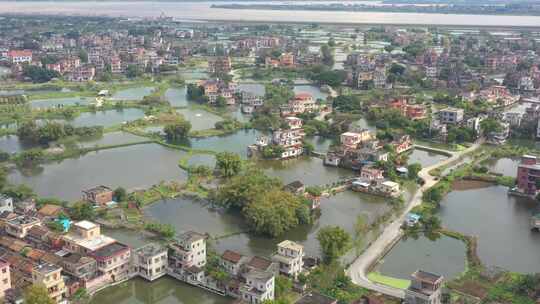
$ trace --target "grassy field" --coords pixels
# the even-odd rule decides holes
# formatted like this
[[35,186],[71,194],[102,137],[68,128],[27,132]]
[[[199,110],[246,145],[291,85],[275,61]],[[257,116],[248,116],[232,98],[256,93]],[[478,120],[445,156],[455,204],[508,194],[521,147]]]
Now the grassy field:
[[385,285],[392,287],[401,289],[405,289],[409,287],[411,281],[407,280],[399,279],[386,276],[379,274],[381,273],[372,272],[368,274],[368,279],[372,281],[373,282]]

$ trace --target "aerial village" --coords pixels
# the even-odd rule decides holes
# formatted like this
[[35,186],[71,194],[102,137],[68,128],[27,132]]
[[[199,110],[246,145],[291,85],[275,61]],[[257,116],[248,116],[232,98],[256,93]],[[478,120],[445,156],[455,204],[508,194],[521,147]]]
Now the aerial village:
[[540,150],[537,141],[540,136],[540,35],[533,31],[394,26],[347,26],[307,24],[188,23],[164,16],[144,19],[96,17],[10,16],[0,18],[0,194],[0,295],[5,303],[34,303],[41,295],[55,303],[248,303],[252,304],[423,303],[537,303],[540,299],[540,265],[537,255],[540,246]]

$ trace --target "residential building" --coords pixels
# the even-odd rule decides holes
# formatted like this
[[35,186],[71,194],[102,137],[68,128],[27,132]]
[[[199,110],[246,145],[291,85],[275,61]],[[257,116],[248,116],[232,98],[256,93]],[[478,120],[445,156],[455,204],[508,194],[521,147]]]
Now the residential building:
[[98,250],[106,246],[113,244],[115,240],[107,236],[101,234],[100,225],[84,220],[73,224],[70,232],[63,236],[64,244],[64,249],[70,252],[86,255]]
[[87,201],[97,206],[105,206],[109,203],[113,201],[113,191],[111,188],[101,185],[83,191],[83,200]]
[[244,256],[234,251],[228,250],[227,250],[221,255],[220,264],[228,273],[229,273],[234,276],[239,275],[241,270],[242,265],[246,263],[248,261],[247,257]]
[[10,50],[7,55],[8,59],[11,63],[16,64],[31,63],[32,61],[32,51],[28,50]]
[[138,275],[150,281],[157,279],[163,276],[167,273],[168,256],[167,252],[167,248],[161,246],[157,244],[151,243],[135,250],[133,256],[134,262]]
[[0,194],[0,213],[7,212],[13,212],[14,210],[13,203],[13,199],[10,197],[6,195],[2,194],[1,196]]
[[412,276],[411,284],[408,289],[405,290],[405,299],[404,303],[409,304],[441,304],[442,298],[442,285],[444,280],[442,276],[434,274],[420,270],[417,270]]
[[38,218],[27,215],[20,215],[6,222],[5,230],[8,234],[17,238],[24,238],[32,227],[41,225],[41,221]]
[[0,299],[4,298],[5,296],[6,290],[10,289],[12,287],[11,284],[11,276],[10,265],[6,260],[2,259],[0,259]]
[[255,270],[251,270],[245,275],[246,283],[241,289],[242,299],[247,302],[251,304],[259,304],[267,300],[274,300],[274,290],[275,278],[273,273],[266,271]]
[[495,144],[504,144],[508,138],[510,134],[510,124],[505,122],[501,122],[500,125],[500,130],[498,131],[491,132],[487,135],[488,139],[488,143]]
[[189,231],[177,237],[176,242],[170,245],[171,252],[169,256],[173,261],[175,267],[186,269],[193,267],[202,268],[206,263],[206,236],[193,231]]
[[278,249],[276,254],[271,259],[279,264],[279,273],[295,278],[302,272],[303,266],[304,249],[303,246],[295,242],[289,240],[285,240],[278,244],[277,247]]
[[384,171],[380,169],[370,166],[363,166],[361,170],[360,175],[361,180],[366,181],[373,181],[380,180],[384,179],[383,174]]
[[90,256],[96,259],[98,270],[108,276],[109,280],[114,282],[123,280],[129,277],[130,271],[131,251],[130,247],[118,242],[114,242],[98,249],[90,253]]
[[203,88],[204,94],[208,99],[208,102],[212,104],[216,103],[218,101],[218,97],[224,98],[227,105],[232,105],[236,103],[234,96],[237,88],[235,83],[231,82],[227,83],[219,79],[212,79],[210,80],[200,81],[199,86]]
[[516,175],[517,183],[517,188],[523,193],[531,196],[535,196],[538,192],[537,184],[537,180],[540,179],[540,165],[536,156],[528,155],[523,155],[517,169],[517,177]]
[[523,116],[523,114],[519,112],[508,112],[504,113],[504,120],[510,124],[510,126],[519,127],[521,124]]
[[307,112],[313,112],[318,110],[318,106],[310,93],[297,93],[293,99],[289,101],[287,105],[283,105],[281,108],[281,115],[284,116],[294,115],[301,114]]
[[374,134],[370,131],[366,129],[356,132],[346,132],[341,134],[340,137],[340,141],[342,145],[346,148],[350,148],[354,149],[358,147],[358,145],[366,142],[371,140],[375,138]]
[[58,265],[62,267],[64,272],[78,279],[83,280],[87,280],[92,278],[96,275],[97,269],[97,264],[96,260],[90,257],[86,256],[76,253],[72,253],[65,251],[60,251],[55,254],[60,257]]
[[294,62],[294,55],[291,53],[284,53],[280,55],[279,60],[280,65],[284,67],[294,67],[295,63]]
[[439,119],[440,123],[445,124],[457,124],[463,121],[464,115],[464,110],[462,109],[449,107],[439,111]]
[[232,66],[231,60],[229,56],[221,56],[219,57],[215,57],[209,60],[208,61],[208,72],[211,74],[227,74],[231,72]]
[[64,279],[61,273],[62,269],[61,267],[51,264],[40,264],[35,266],[32,270],[32,282],[35,284],[40,284],[45,286],[48,292],[49,297],[57,303],[62,302],[67,296],[67,289],[65,285]]
[[377,67],[373,73],[373,81],[375,88],[382,89],[386,87],[387,80],[386,69],[384,66],[380,66],[382,67]]

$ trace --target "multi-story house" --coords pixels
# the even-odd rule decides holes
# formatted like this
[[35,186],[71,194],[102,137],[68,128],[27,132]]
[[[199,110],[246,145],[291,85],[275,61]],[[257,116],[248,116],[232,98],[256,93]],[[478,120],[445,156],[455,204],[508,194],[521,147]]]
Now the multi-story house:
[[221,256],[220,263],[221,266],[229,273],[234,276],[239,275],[242,265],[246,263],[248,261],[247,257],[244,256],[236,252],[230,250],[226,250]]
[[81,66],[76,68],[66,76],[69,81],[78,82],[90,81],[93,80],[96,74],[96,68],[92,66]]
[[208,61],[208,72],[211,74],[229,74],[232,68],[232,65],[230,57],[226,56],[220,56],[222,57],[217,57],[213,58]]
[[6,261],[4,259],[0,259],[0,298],[4,298],[6,290],[10,289],[11,287],[11,277],[10,264]]
[[278,263],[279,267],[279,272],[285,275],[295,278],[302,272],[303,266],[304,249],[302,245],[289,240],[285,240],[277,245],[278,249],[276,254],[271,258]]
[[80,280],[85,280],[93,278],[96,274],[97,270],[97,264],[96,260],[90,257],[86,256],[76,253],[62,252],[61,250],[62,255],[59,264],[63,269],[64,272]]
[[365,142],[367,142],[374,139],[375,137],[373,133],[366,129],[355,132],[346,132],[341,134],[340,137],[340,142],[341,144],[344,148],[355,149],[361,144]]
[[32,51],[28,50],[10,50],[7,54],[8,59],[11,63],[15,64],[30,63],[32,62]]
[[115,240],[107,236],[101,234],[100,225],[84,220],[73,224],[69,233],[63,236],[64,244],[63,249],[70,252],[86,255],[98,250],[106,246],[113,244]]
[[113,202],[113,190],[105,186],[101,185],[83,191],[83,200],[91,203],[98,206],[104,206],[108,203]]
[[462,109],[449,107],[439,111],[439,119],[440,123],[445,124],[459,124],[462,120],[463,122],[464,114],[464,110]]
[[199,82],[199,86],[203,87],[204,95],[208,98],[208,102],[211,104],[217,103],[218,97],[223,97],[228,105],[232,105],[235,104],[235,100],[234,96],[236,91],[236,84],[232,82],[226,83],[224,81],[217,79],[212,80],[207,80]]
[[272,143],[279,146],[283,148],[280,158],[284,159],[299,156],[303,154],[303,139],[305,135],[304,130],[300,128],[294,129],[279,129],[274,131],[272,135]]
[[280,55],[279,60],[280,65],[284,67],[294,67],[295,64],[294,59],[294,55],[291,53],[284,53]]
[[167,273],[168,256],[167,252],[167,248],[161,246],[157,244],[151,243],[135,250],[133,256],[134,262],[138,275],[150,281],[157,279],[163,276]]
[[5,230],[8,234],[17,238],[24,238],[32,227],[41,225],[41,221],[38,218],[27,215],[20,215],[6,222]]
[[170,245],[171,253],[168,255],[173,262],[174,266],[178,268],[187,269],[194,266],[200,268],[206,265],[206,236],[193,231],[189,231],[177,237],[176,242]]
[[65,285],[64,279],[61,273],[62,269],[61,267],[51,264],[39,264],[32,269],[32,282],[35,284],[40,284],[45,286],[47,290],[49,297],[57,303],[63,302],[67,295],[67,289]]
[[443,277],[438,275],[427,272],[421,270],[417,270],[412,276],[411,284],[408,289],[405,290],[405,299],[404,303],[409,304],[441,304],[442,298],[442,285],[444,280]]
[[313,112],[318,110],[318,106],[310,93],[297,93],[293,99],[289,101],[287,105],[282,106],[281,111],[282,116],[286,116],[300,114],[307,112]]
[[13,204],[13,200],[11,197],[2,194],[1,196],[0,194],[0,213],[7,212],[13,212],[14,209]]
[[377,67],[373,73],[373,83],[375,88],[382,89],[386,87],[387,80],[386,69],[384,66],[380,66],[382,67]]
[[535,196],[538,192],[537,181],[540,177],[540,165],[536,156],[528,155],[523,155],[517,169],[517,177],[516,175],[517,183],[517,188],[522,192],[526,194],[531,196]]
[[121,243],[115,242],[89,253],[96,261],[97,263],[98,270],[108,276],[109,280],[114,282],[123,280],[129,277],[130,273],[131,251],[130,247]]
[[259,304],[265,301],[274,299],[274,290],[275,278],[273,273],[265,271],[251,270],[245,275],[246,283],[241,289],[242,299],[247,302],[251,304]]

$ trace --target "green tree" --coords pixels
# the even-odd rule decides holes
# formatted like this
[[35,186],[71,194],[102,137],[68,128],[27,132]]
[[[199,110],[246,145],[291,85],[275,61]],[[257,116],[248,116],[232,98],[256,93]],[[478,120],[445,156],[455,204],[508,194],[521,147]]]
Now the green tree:
[[126,71],[126,77],[131,78],[135,78],[143,74],[142,73],[142,72],[137,65],[131,64],[127,66]]
[[23,297],[24,297],[24,303],[27,304],[55,304],[56,302],[51,298],[49,296],[47,289],[44,285],[40,284],[33,284],[25,289]]
[[409,164],[407,168],[408,170],[408,178],[411,179],[415,179],[418,177],[418,173],[422,170],[422,168],[421,164],[417,163],[412,163],[414,164]]
[[261,170],[253,167],[249,167],[241,173],[229,179],[223,184],[219,188],[214,198],[216,202],[228,208],[235,208],[240,210],[253,201],[256,196],[264,193],[276,187],[282,187],[282,183],[277,179],[266,176]]
[[229,152],[221,152],[216,155],[216,168],[220,173],[223,177],[229,178],[238,174],[239,174],[242,168],[242,160],[238,154]]
[[56,71],[47,69],[42,67],[31,65],[25,65],[23,68],[23,76],[30,78],[34,83],[41,83],[50,81],[51,79],[60,77],[60,74]]
[[91,203],[81,201],[76,203],[72,206],[69,209],[69,213],[72,218],[76,220],[93,220],[96,216],[95,210]]
[[122,187],[117,187],[114,191],[113,195],[116,201],[119,202],[123,202],[127,200],[127,191]]
[[167,139],[171,141],[177,141],[183,139],[185,139],[188,135],[191,128],[191,124],[189,121],[185,120],[181,120],[181,121],[165,126],[164,131]]
[[80,49],[82,50],[79,50],[78,55],[80,59],[81,62],[83,63],[87,63],[88,61],[88,54],[84,49]]
[[325,263],[329,264],[337,260],[341,256],[350,248],[351,244],[351,238],[349,234],[342,228],[338,226],[327,226],[321,229],[320,229],[317,235],[317,239],[319,242]]
[[497,132],[501,130],[502,128],[500,122],[494,118],[487,118],[483,120],[480,123],[481,128],[485,135],[493,132]]
[[216,99],[216,105],[219,107],[223,107],[227,106],[227,100],[222,96],[218,96]]
[[254,200],[244,207],[242,212],[248,224],[255,233],[268,235],[274,237],[281,235],[292,228],[296,227],[299,223],[296,213],[297,208],[301,205],[300,199],[292,194],[288,192],[278,189],[273,189],[262,194],[256,196]]

